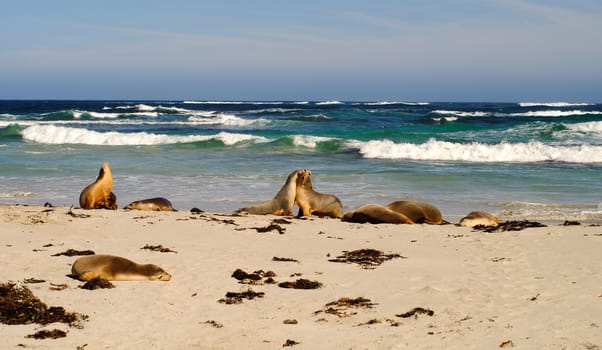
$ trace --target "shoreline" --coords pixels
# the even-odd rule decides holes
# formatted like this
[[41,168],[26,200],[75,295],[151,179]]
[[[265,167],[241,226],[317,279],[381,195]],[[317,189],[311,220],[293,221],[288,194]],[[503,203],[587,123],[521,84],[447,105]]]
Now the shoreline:
[[[354,224],[332,219],[286,217],[277,223],[282,229],[261,233],[256,229],[268,227],[281,217],[211,213],[84,210],[64,206],[52,207],[0,204],[1,223],[0,269],[1,283],[13,281],[26,286],[44,303],[89,316],[80,330],[63,324],[37,325],[1,325],[0,334],[9,348],[130,348],[275,349],[287,344],[294,349],[373,348],[493,348],[514,346],[520,348],[593,348],[602,346],[602,282],[601,271],[602,226],[565,226],[550,224],[546,227],[507,232],[485,233],[451,225],[428,225]],[[127,257],[136,262],[158,264],[172,275],[171,281],[114,281],[115,288],[90,291],[77,288],[84,283],[67,277],[75,257],[51,256],[69,249],[84,250]],[[275,284],[247,285],[231,277],[238,268],[250,273],[260,270],[274,272],[277,283],[306,279],[321,283],[321,288],[310,290],[283,288]],[[356,264],[331,262],[346,252],[371,248],[397,257],[367,270]],[[244,292],[250,289],[264,296],[230,305],[219,302],[229,292]],[[41,329],[60,329],[68,332],[65,338],[37,340],[24,337]],[[331,304],[340,314],[326,312],[328,304],[345,298],[364,298],[370,301],[358,307]],[[399,316],[416,308],[432,310],[434,315],[418,314],[407,318]],[[175,251],[163,253],[142,248],[146,245],[160,245]],[[33,284],[23,282],[29,277],[46,281]],[[66,285],[65,290],[51,290],[52,285]]]

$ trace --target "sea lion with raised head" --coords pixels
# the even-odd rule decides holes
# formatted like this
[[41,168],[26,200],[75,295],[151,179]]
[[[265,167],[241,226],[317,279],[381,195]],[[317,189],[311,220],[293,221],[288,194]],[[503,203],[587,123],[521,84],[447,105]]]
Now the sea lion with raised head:
[[365,223],[378,224],[382,223],[403,224],[415,224],[412,220],[406,216],[381,205],[373,204],[369,204],[347,213],[342,217],[342,221],[360,223]]
[[296,189],[296,182],[298,174],[302,170],[295,170],[289,174],[285,183],[278,192],[273,199],[266,201],[254,206],[242,208],[236,211],[238,213],[265,215],[273,214],[271,215],[292,216],[293,214],[292,209],[295,203]]
[[296,197],[295,201],[299,208],[298,216],[308,216],[317,215],[322,217],[325,216],[329,216],[335,218],[341,218],[343,215],[342,205],[340,200],[335,195],[319,193],[314,190],[311,179],[312,172],[308,169],[304,169],[299,171],[297,178],[296,193]]
[[487,212],[481,211],[472,211],[460,220],[457,226],[473,227],[478,225],[489,226],[495,226],[499,225],[499,219],[495,216]]
[[161,197],[152,198],[132,202],[122,209],[138,210],[155,211],[175,211],[171,203],[168,199]]
[[387,208],[404,215],[410,219],[415,223],[419,223],[434,224],[438,225],[443,223],[442,215],[439,209],[428,203],[416,201],[396,201],[387,205]]
[[81,209],[117,209],[117,200],[115,195],[112,191],[113,180],[111,171],[108,163],[103,163],[97,178],[93,183],[84,188],[80,194],[79,201]]
[[90,255],[77,258],[72,266],[71,272],[71,276],[82,281],[88,281],[96,278],[100,278],[108,280],[124,281],[149,280],[170,281],[171,275],[157,265],[151,264],[138,264],[128,259],[121,257],[109,255]]

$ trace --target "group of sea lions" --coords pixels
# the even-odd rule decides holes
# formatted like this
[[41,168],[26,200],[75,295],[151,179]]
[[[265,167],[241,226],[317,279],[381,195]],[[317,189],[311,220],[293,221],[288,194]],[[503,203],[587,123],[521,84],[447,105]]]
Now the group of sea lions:
[[[292,209],[295,203],[299,208],[298,216],[313,216],[340,218],[348,222],[377,224],[381,223],[404,224],[416,224],[421,223],[437,225],[449,223],[442,218],[440,210],[432,204],[418,201],[396,201],[384,206],[376,204],[368,204],[360,207],[343,215],[342,203],[336,195],[316,192],[313,188],[311,178],[312,172],[307,169],[297,169],[288,175],[286,182],[272,199],[253,206],[239,209],[236,213],[241,213],[265,215],[293,215]],[[462,219],[457,225],[472,227],[477,225],[492,226],[499,224],[499,220],[492,214],[481,211],[473,211]]]
[[[384,206],[376,204],[368,204],[360,207],[353,211],[343,214],[343,208],[340,200],[336,195],[320,193],[314,190],[311,178],[312,174],[311,170],[305,169],[297,169],[289,174],[284,184],[272,199],[260,203],[256,205],[239,209],[236,213],[241,213],[261,215],[271,215],[292,216],[295,203],[299,207],[298,216],[316,216],[338,218],[348,222],[379,224],[377,223],[409,224],[424,223],[433,225],[448,223],[444,220],[438,208],[431,204],[418,201],[396,201]],[[82,209],[117,209],[117,197],[112,191],[113,180],[111,171],[108,163],[104,163],[96,180],[81,192],[79,200]],[[130,209],[160,211],[173,211],[174,209],[170,201],[162,197],[158,197],[131,202],[123,209]],[[462,219],[457,225],[472,227],[477,225],[494,226],[499,224],[499,220],[491,214],[483,211],[473,211]]]
[[[98,176],[94,182],[84,188],[80,194],[79,201],[81,209],[112,209],[114,210],[118,208],[116,195],[112,192],[113,180],[109,164],[103,163]],[[162,197],[156,197],[154,198],[146,199],[132,202],[123,208],[130,209],[156,211],[175,211],[170,201]]]
[[[326,194],[315,191],[311,180],[312,172],[307,169],[297,169],[289,174],[284,184],[272,199],[253,206],[239,209],[237,213],[268,215],[292,216],[295,203],[299,207],[298,216],[316,216],[337,218],[347,222],[380,224],[381,223],[404,224],[416,224],[421,223],[437,225],[447,223],[442,217],[440,210],[432,204],[418,201],[396,201],[384,206],[376,204],[365,205],[344,214],[342,204],[339,198],[332,194]],[[171,275],[158,266],[151,264],[138,264],[125,258],[109,255],[94,255],[79,258],[72,264],[72,276],[85,282],[97,278],[109,280],[149,280],[170,281]],[[109,163],[104,163],[96,180],[81,192],[79,200],[82,209],[117,209],[117,197],[112,191],[113,181]],[[130,209],[162,211],[174,211],[173,207],[167,199],[160,197],[132,202],[123,208]],[[457,225],[473,227],[477,225],[494,226],[499,224],[499,220],[491,214],[475,210],[462,219]]]

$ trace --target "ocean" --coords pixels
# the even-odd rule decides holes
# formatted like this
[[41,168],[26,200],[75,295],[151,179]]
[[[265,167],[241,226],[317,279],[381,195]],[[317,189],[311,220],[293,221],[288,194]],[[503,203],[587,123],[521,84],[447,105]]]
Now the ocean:
[[523,219],[546,221],[578,220],[595,222],[602,219],[602,104],[584,103],[486,103],[295,101],[6,101],[0,101],[0,203],[78,205],[79,192],[96,179],[103,161],[110,164],[114,180],[114,189],[120,208],[135,200],[160,196],[168,198],[177,209],[188,210],[194,207],[211,212],[230,213],[241,207],[272,198],[294,169],[311,169],[315,191],[338,195],[346,212],[368,203],[386,204],[398,200],[417,200],[429,202],[439,207],[445,219],[454,222],[473,209],[491,211],[506,220]]

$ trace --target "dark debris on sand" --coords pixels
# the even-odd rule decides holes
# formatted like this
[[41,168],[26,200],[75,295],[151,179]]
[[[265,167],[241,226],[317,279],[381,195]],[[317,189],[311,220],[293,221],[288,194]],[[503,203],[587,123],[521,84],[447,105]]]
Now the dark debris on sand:
[[89,290],[104,289],[116,288],[115,287],[110,281],[100,278],[95,278],[88,281],[83,285],[78,288]]
[[243,284],[256,284],[254,285],[266,283],[271,284],[275,283],[273,277],[276,277],[276,274],[272,271],[257,270],[252,273],[248,273],[243,270],[239,268],[239,269],[235,270],[231,276],[236,279]]
[[299,260],[291,258],[275,257],[274,258],[273,256],[272,261],[281,262],[294,262],[299,263]]
[[321,282],[316,281],[312,281],[307,279],[297,279],[296,281],[292,282],[283,282],[278,284],[278,286],[282,288],[303,289],[317,289],[322,287],[323,286]]
[[89,214],[85,214],[83,213],[77,214],[73,212],[73,206],[71,206],[69,210],[66,214],[72,216],[70,217],[79,218],[88,218],[92,216]]
[[66,332],[59,329],[55,329],[51,331],[47,330],[41,330],[35,333],[36,334],[27,335],[26,338],[41,339],[54,339],[63,338],[67,336]]
[[281,346],[284,347],[290,347],[300,344],[299,342],[289,339],[287,339],[285,343]]
[[395,316],[403,318],[408,318],[413,316],[417,318],[419,314],[423,314],[428,316],[432,316],[434,315],[434,311],[430,309],[426,308],[419,307],[415,307],[409,311],[401,314],[398,314]]
[[345,317],[349,317],[357,314],[357,312],[353,310],[362,308],[369,309],[378,304],[372,303],[370,299],[364,298],[363,297],[353,298],[344,297],[326,304],[323,310],[314,311],[314,315],[316,315],[323,312],[324,313],[335,315],[340,318]]
[[32,292],[25,286],[20,287],[12,283],[0,283],[0,323],[11,325],[26,324],[36,323],[45,325],[50,323],[59,322],[65,323],[77,328],[81,328],[81,321],[85,320],[89,317],[83,314],[67,312],[63,307],[49,307],[34,296]]
[[488,233],[500,232],[509,231],[519,231],[528,228],[548,227],[547,226],[538,222],[534,222],[526,220],[522,221],[509,221],[503,222],[495,226],[476,225],[473,228],[474,231],[480,231]]
[[279,234],[284,234],[286,230],[286,229],[279,225],[274,223],[271,223],[270,225],[263,227],[255,227],[251,228],[254,229],[259,233],[264,233],[272,231],[278,231]]
[[177,251],[173,250],[169,248],[164,247],[161,245],[152,245],[146,244],[144,247],[140,248],[141,250],[146,249],[146,250],[155,251],[159,252],[164,253],[172,252],[177,254]]
[[367,269],[373,269],[380,265],[385,261],[390,260],[396,258],[401,258],[403,259],[408,258],[397,254],[385,254],[381,251],[373,249],[358,249],[360,250],[348,251],[343,251],[343,255],[339,256],[334,259],[329,259],[330,262],[353,263],[359,264],[362,268]]
[[51,256],[66,256],[71,257],[76,256],[95,255],[95,252],[91,250],[83,250],[81,251],[73,249],[67,249],[69,250],[59,253],[54,254]]
[[243,299],[247,299],[251,300],[255,298],[260,298],[264,297],[265,293],[263,292],[256,292],[249,288],[247,291],[241,292],[227,292],[224,298],[219,299],[218,302],[226,304],[239,304],[243,302]]

